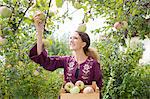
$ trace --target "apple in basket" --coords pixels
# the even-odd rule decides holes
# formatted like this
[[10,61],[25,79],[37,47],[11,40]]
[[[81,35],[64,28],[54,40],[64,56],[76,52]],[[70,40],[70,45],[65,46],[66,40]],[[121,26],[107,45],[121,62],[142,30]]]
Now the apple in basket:
[[86,86],[88,87],[84,88],[83,93],[89,94],[90,93],[94,93],[94,89],[90,86]]
[[74,86],[71,90],[70,88],[70,93],[73,94],[79,93],[80,92],[80,88],[78,86]]
[[70,92],[70,88],[71,90],[74,86],[75,85],[71,82],[67,82],[64,87],[64,89],[68,92]]
[[85,86],[83,81],[79,80],[75,83],[75,86],[78,86],[80,90],[84,89],[84,85]]

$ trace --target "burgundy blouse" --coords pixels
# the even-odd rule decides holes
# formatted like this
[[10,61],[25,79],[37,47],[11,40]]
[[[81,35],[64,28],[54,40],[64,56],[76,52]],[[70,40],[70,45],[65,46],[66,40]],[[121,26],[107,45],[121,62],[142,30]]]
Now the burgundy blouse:
[[[44,68],[47,70],[52,71],[56,70],[58,68],[64,68],[64,79],[67,83],[68,82],[70,81],[74,83],[78,80],[82,80],[85,84],[89,85],[87,84],[92,84],[92,81],[96,81],[97,84],[100,89],[101,89],[102,85],[102,73],[100,68],[100,64],[95,60],[91,57],[88,57],[86,61],[80,64],[79,64],[76,62],[74,57],[72,56],[48,56],[47,52],[44,48],[41,54],[39,55],[37,55],[37,45],[35,45],[30,51],[29,55],[30,59],[39,64]],[[76,75],[77,67],[81,67],[79,68],[79,72],[78,77],[74,76]]]

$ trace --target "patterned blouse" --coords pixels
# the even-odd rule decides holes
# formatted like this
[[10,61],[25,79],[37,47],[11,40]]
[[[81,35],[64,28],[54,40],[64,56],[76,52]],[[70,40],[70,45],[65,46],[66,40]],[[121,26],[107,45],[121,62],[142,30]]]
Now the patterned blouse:
[[[29,55],[30,59],[39,64],[44,68],[47,70],[52,71],[56,70],[58,68],[64,68],[64,79],[67,83],[68,82],[70,81],[74,83],[78,80],[82,80],[85,84],[89,85],[92,84],[92,81],[96,81],[97,84],[100,89],[101,89],[102,85],[102,73],[100,68],[100,64],[94,59],[92,57],[88,57],[84,63],[78,64],[75,59],[74,56],[48,56],[48,54],[46,50],[44,48],[40,55],[37,55],[37,45],[35,45],[30,51]],[[77,72],[78,70],[78,74]]]

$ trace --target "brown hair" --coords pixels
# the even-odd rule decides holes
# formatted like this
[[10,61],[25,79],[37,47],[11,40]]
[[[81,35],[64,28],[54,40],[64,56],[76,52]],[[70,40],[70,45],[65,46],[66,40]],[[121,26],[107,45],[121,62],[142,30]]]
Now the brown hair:
[[88,34],[83,32],[76,31],[79,35],[84,43],[85,41],[86,43],[86,45],[83,49],[86,55],[89,56],[90,56],[96,60],[99,61],[99,56],[97,51],[95,51],[97,50],[93,48],[89,48],[90,44],[90,38]]

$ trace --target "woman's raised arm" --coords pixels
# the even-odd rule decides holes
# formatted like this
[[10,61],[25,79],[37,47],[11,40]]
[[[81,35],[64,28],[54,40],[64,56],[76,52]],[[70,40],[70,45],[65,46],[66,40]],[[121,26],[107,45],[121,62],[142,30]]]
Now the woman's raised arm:
[[34,17],[33,20],[34,18],[34,24],[36,29],[37,35],[36,34],[37,38],[37,54],[40,55],[43,49],[43,45],[42,38],[44,30],[45,19],[42,17],[45,17],[43,13],[42,12],[38,12]]

